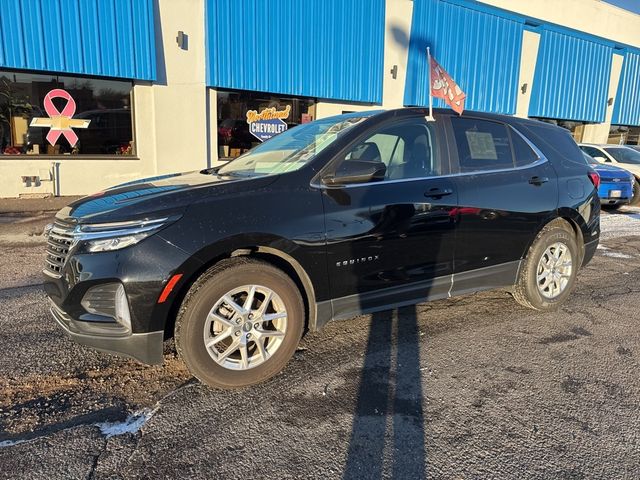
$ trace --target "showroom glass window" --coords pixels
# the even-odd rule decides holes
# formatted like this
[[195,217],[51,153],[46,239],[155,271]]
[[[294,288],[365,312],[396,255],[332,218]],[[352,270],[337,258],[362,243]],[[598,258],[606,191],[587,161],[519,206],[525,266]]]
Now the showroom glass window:
[[263,142],[251,133],[247,119],[247,111],[254,111],[259,113],[268,108],[273,108],[277,111],[283,111],[289,106],[289,116],[283,120],[289,128],[315,120],[315,100],[310,98],[285,96],[260,92],[244,91],[217,91],[217,120],[218,154],[219,158],[235,158]]
[[[0,152],[5,155],[135,155],[135,148],[133,134],[133,114],[131,106],[132,83],[128,81],[62,76],[54,74],[14,72],[0,70]],[[70,120],[84,120],[69,125],[85,124],[87,128],[71,128],[77,137],[76,145],[71,145],[67,135],[60,134],[53,145],[47,139],[50,128],[46,126],[33,126],[33,122],[47,125],[57,113],[71,114]],[[63,98],[52,98],[53,109],[45,104],[46,95],[54,89],[64,90],[75,101],[75,110],[65,108],[70,100]]]

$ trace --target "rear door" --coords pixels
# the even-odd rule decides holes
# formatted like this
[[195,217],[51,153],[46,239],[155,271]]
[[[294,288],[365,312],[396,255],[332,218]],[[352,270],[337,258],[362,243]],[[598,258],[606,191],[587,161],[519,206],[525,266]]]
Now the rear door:
[[415,300],[446,296],[451,280],[455,234],[455,212],[457,196],[453,179],[443,175],[449,172],[448,155],[439,147],[445,147],[444,142],[438,142],[440,126],[421,117],[394,120],[381,125],[375,132],[367,134],[352,145],[342,159],[336,159],[330,169],[339,173],[341,163],[349,160],[383,162],[386,166],[385,178],[376,182],[347,184],[340,186],[321,185],[326,224],[328,269],[335,317],[345,317],[384,306],[397,305]]
[[458,195],[458,211],[453,292],[460,293],[485,288],[492,288],[515,283],[520,259],[525,255],[525,251],[543,224],[552,216],[557,207],[558,197],[557,179],[553,167],[533,145],[513,127],[497,121],[466,116],[462,117],[449,117],[450,145],[455,172],[453,177]]

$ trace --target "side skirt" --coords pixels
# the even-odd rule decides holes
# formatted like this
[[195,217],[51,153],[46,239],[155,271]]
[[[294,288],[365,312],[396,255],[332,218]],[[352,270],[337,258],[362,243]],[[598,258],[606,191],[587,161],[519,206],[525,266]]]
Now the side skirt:
[[522,260],[502,264],[440,277],[427,281],[414,283],[407,285],[382,289],[362,294],[356,294],[320,302],[316,304],[317,320],[317,331],[330,321],[346,319],[365,314],[461,295],[515,285]]

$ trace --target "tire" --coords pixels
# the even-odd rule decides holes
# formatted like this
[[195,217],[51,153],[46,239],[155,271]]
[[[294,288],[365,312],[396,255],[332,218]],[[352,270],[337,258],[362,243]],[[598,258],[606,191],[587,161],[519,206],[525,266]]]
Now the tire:
[[[265,381],[281,371],[293,355],[302,336],[305,323],[304,304],[297,286],[287,274],[265,262],[248,258],[235,258],[222,261],[203,274],[193,285],[184,300],[176,320],[175,333],[176,348],[191,373],[202,382],[212,387],[227,388],[240,388]],[[255,287],[251,308],[247,307],[251,287]],[[267,311],[260,313],[268,296]]]
[[636,178],[634,178],[633,187],[633,195],[631,200],[629,204],[631,206],[637,206],[640,202],[640,179]]
[[[581,263],[580,252],[573,229],[564,221],[559,219],[551,222],[542,229],[530,247],[513,290],[513,295],[516,301],[525,307],[541,311],[551,311],[555,310],[564,303],[575,287],[577,273]],[[553,283],[545,288],[545,279],[539,282],[538,275],[546,273],[542,263],[544,262],[543,257],[547,259],[558,250],[557,245],[563,245],[565,250],[553,271],[562,275],[558,283]],[[570,271],[566,267],[567,251],[570,255],[571,266]],[[558,289],[554,291],[553,285],[558,285]]]
[[610,205],[603,204],[605,205],[601,205],[601,207],[603,210],[614,211],[620,209],[622,206],[622,204],[608,204]]

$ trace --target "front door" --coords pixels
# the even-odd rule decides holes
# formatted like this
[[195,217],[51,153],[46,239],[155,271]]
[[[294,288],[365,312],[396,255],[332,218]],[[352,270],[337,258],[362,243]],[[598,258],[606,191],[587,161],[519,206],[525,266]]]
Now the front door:
[[444,145],[437,141],[440,130],[436,122],[426,122],[423,116],[405,120],[382,124],[378,131],[355,142],[343,159],[336,159],[331,167],[338,177],[342,163],[350,161],[384,163],[387,169],[383,179],[361,183],[348,183],[338,186],[323,185],[323,201],[325,212],[329,277],[335,317],[347,317],[360,312],[401,305],[431,298],[439,298],[447,295],[453,270],[453,258],[457,194],[454,182],[441,174],[448,172],[448,157],[438,148]]

